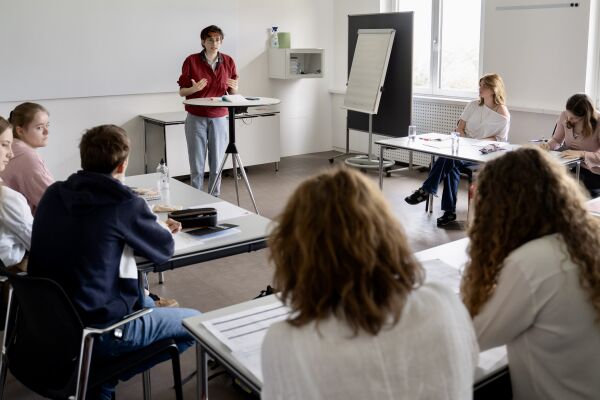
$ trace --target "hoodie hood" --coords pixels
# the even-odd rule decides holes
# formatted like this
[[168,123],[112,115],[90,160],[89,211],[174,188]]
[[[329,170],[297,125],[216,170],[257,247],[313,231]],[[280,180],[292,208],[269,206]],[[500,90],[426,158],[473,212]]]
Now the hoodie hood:
[[137,195],[129,188],[109,174],[104,174],[85,171],[82,170],[70,176],[64,184],[58,185],[58,195],[68,213],[75,215],[80,215],[93,213],[96,208],[119,204],[131,199],[135,199]]

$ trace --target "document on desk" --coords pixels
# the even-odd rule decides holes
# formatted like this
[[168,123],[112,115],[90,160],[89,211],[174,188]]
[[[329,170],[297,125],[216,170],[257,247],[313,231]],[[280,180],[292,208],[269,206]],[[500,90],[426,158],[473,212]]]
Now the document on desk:
[[290,312],[289,308],[280,302],[276,303],[252,308],[248,310],[203,322],[206,329],[210,332],[230,349],[233,355],[239,362],[256,376],[262,382],[261,360],[260,356],[261,346],[268,328],[274,323],[286,320]]
[[432,259],[428,260],[420,261],[426,272],[425,282],[434,282],[439,283],[452,289],[456,293],[458,294],[460,289],[461,274],[459,270],[446,263],[439,259]]
[[484,376],[501,367],[505,366],[507,363],[507,351],[505,346],[501,346],[499,347],[493,348],[479,353],[479,360],[477,368],[476,375],[479,376],[480,374]]
[[217,211],[218,223],[234,218],[253,214],[251,212],[235,205],[225,201],[224,201],[190,207],[191,208],[215,208]]
[[181,232],[174,235],[173,234],[175,251],[179,251],[202,244],[206,243],[210,241],[237,234],[241,233],[241,230],[238,228],[229,228],[231,229],[222,230],[200,236],[199,236],[185,232]]

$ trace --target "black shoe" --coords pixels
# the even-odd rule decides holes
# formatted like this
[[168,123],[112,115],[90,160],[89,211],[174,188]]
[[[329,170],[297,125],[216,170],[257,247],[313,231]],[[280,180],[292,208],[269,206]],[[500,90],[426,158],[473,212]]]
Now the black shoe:
[[455,221],[456,221],[456,213],[454,212],[449,211],[445,211],[443,215],[441,217],[437,218],[437,226],[440,227],[445,226]]
[[415,205],[420,203],[428,199],[429,193],[422,188],[420,188],[415,191],[409,196],[405,198],[405,200],[408,204]]

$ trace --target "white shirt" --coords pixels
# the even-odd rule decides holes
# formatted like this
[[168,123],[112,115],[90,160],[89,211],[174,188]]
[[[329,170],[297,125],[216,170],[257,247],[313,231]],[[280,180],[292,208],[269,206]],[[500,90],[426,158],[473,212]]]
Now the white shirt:
[[461,115],[460,119],[466,122],[465,131],[466,136],[471,138],[480,139],[494,137],[498,141],[507,141],[510,122],[510,118],[496,112],[484,105],[479,106],[479,100],[475,100],[468,103]]
[[24,196],[10,188],[2,185],[0,180],[0,258],[6,266],[11,266],[17,264],[23,259],[26,250],[30,249],[33,219],[30,208]]
[[382,329],[376,337],[361,331],[355,338],[346,323],[332,317],[321,322],[316,330],[314,322],[298,328],[283,321],[270,326],[262,347],[262,364],[263,378],[262,399],[329,399],[472,399],[474,373],[478,358],[478,350],[470,317],[457,296],[449,289],[438,284],[428,283],[414,291],[407,300],[397,325]]
[[482,350],[506,344],[508,352],[509,366],[515,400],[556,399],[600,399],[600,324],[593,324],[596,316],[586,293],[579,283],[578,268],[571,260],[561,235],[553,234],[528,242],[512,252],[505,260],[494,294],[474,319],[474,323],[480,345]]

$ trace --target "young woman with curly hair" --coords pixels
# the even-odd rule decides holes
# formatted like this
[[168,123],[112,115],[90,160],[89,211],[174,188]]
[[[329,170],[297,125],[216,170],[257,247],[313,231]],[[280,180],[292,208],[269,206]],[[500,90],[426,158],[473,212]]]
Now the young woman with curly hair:
[[469,250],[470,260],[465,269],[461,286],[462,297],[473,318],[479,344],[482,350],[502,345],[507,345],[514,399],[597,399],[600,392],[600,291],[600,222],[586,211],[583,190],[564,168],[538,148],[524,148],[507,154],[486,164],[479,175],[474,221],[469,231],[470,243]]
[[359,173],[348,169],[332,169],[302,183],[288,202],[270,238],[271,259],[275,266],[274,285],[281,290],[281,298],[292,310],[289,320],[271,325],[264,341],[262,351],[263,388],[262,399],[371,399],[428,398],[461,399],[470,398],[478,352],[471,321],[459,298],[450,289],[437,284],[423,283],[423,268],[413,256],[404,233],[380,191],[366,178]]

